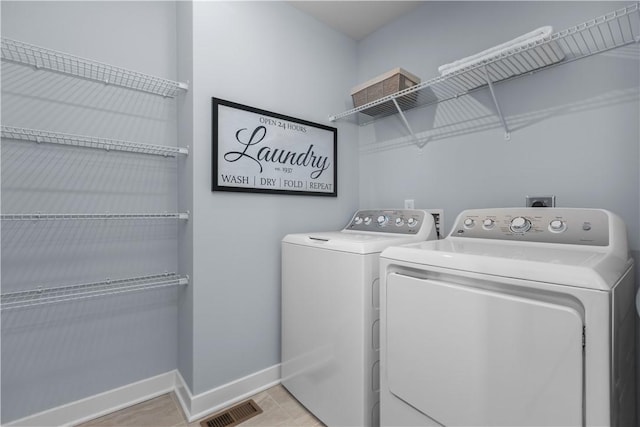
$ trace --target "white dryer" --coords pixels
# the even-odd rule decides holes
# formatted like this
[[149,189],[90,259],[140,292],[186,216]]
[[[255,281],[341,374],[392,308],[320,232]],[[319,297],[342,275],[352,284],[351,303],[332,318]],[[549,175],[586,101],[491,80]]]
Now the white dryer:
[[629,256],[625,226],[618,217],[604,210],[549,208],[470,209],[461,213],[446,239],[387,248],[381,255],[381,425],[391,426],[635,426],[634,280],[632,260]]
[[379,423],[379,254],[387,246],[436,239],[436,220],[441,221],[441,210],[362,210],[355,213],[348,225],[341,231],[320,232],[286,235],[282,242],[282,383],[304,406],[328,426],[371,426]]

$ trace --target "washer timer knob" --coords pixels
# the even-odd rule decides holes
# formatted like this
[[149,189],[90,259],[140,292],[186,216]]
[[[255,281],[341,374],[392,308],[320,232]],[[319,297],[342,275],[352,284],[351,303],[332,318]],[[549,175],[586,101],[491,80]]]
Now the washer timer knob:
[[378,216],[376,221],[378,225],[378,226],[382,226],[386,225],[388,221],[388,217],[384,215],[379,215],[381,216]]
[[475,225],[475,221],[474,220],[470,218],[466,218],[463,223],[466,228],[471,228]]
[[531,228],[531,222],[527,219],[523,217],[517,217],[512,219],[510,226],[510,230],[513,232],[519,233],[523,233],[527,231]]
[[407,225],[410,227],[413,227],[417,224],[417,220],[414,218],[409,218],[407,221]]

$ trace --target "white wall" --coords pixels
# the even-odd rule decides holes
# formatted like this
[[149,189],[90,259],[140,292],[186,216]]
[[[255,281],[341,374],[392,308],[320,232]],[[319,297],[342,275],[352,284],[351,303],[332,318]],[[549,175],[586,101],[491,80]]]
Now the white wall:
[[343,94],[348,92],[356,72],[355,42],[335,32],[284,2],[222,2],[193,2],[193,150],[193,287],[193,343],[193,365],[180,368],[193,370],[184,377],[192,377],[191,392],[200,393],[280,363],[280,241],[285,234],[304,231],[342,228],[358,205],[358,166],[356,129],[350,124],[338,124],[338,198],[283,195],[211,192],[211,96],[326,125],[330,113],[344,109]]

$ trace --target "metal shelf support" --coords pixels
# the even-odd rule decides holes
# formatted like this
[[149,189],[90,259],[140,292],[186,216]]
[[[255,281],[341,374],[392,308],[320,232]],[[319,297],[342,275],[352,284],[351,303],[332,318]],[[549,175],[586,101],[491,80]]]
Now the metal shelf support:
[[423,148],[427,141],[420,141],[415,134],[412,129],[410,125],[396,99],[392,98],[393,103],[395,106],[399,114],[401,119],[409,132],[415,143],[419,148]]
[[487,69],[486,64],[483,68],[484,72],[494,104],[496,108],[496,112],[505,131],[505,135],[504,136],[505,140],[510,140],[510,133],[503,115],[496,97],[491,79]]

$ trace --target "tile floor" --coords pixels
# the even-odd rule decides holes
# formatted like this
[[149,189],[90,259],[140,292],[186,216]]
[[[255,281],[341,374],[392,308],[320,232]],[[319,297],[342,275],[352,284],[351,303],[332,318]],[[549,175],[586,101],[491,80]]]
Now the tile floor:
[[[186,419],[175,394],[170,393],[76,426],[79,427],[200,427],[200,420],[189,423]],[[278,385],[251,397],[262,409],[262,413],[240,424],[247,427],[288,426],[308,427],[323,426],[321,422],[311,414],[281,385]]]

